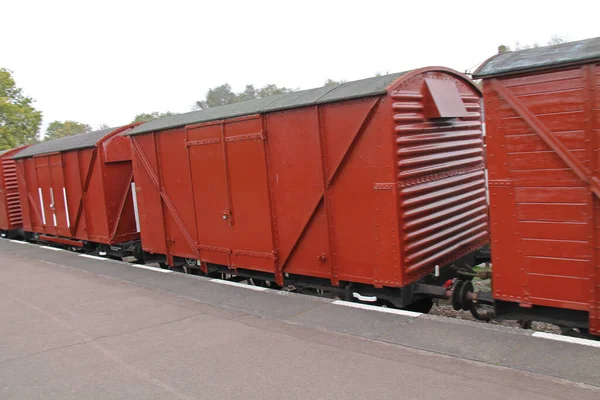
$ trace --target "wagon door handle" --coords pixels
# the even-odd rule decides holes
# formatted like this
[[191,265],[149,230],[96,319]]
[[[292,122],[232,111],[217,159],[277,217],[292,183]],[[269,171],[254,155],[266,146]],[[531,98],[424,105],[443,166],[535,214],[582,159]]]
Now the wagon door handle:
[[232,210],[228,208],[225,208],[221,215],[223,221],[227,221],[232,229],[233,227],[233,219]]
[[228,220],[230,218],[230,214],[231,214],[229,209],[225,209],[224,211],[223,209],[222,215],[222,219],[224,220]]

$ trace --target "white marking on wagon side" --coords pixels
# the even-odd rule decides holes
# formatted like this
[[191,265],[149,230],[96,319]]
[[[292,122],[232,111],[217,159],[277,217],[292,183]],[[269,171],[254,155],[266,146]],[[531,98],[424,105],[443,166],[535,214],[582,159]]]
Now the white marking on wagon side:
[[531,336],[539,338],[552,340],[576,344],[588,346],[600,348],[600,341],[591,340],[587,339],[565,336],[550,333],[540,332],[536,332]]
[[106,261],[107,259],[102,257],[86,254],[79,254],[79,256],[87,258],[89,258],[93,259]]
[[134,213],[136,225],[136,231],[140,233],[139,209],[138,211],[137,196],[135,182],[131,182],[132,197],[134,209]]
[[244,288],[246,289],[258,291],[265,291],[269,290],[269,288],[257,286],[235,282],[219,279],[212,279],[211,281],[215,283],[217,283],[227,285]]
[[166,269],[165,269],[154,267],[138,264],[127,264],[130,265],[132,267],[143,269],[150,270],[162,273],[172,273],[173,271]]
[[57,248],[55,247],[47,246],[41,245],[43,246],[38,246],[41,248],[48,249],[56,251],[63,251],[63,249]]
[[41,213],[43,225],[46,225],[46,221],[45,214],[43,198],[42,189],[40,188],[38,188],[39,197],[41,210]]
[[70,229],[71,226],[70,223],[69,210],[68,205],[66,192],[66,188],[64,186],[63,189],[63,194],[65,209],[66,219],[67,225]]
[[333,304],[355,308],[368,310],[380,312],[405,316],[412,317],[418,317],[422,315],[422,313],[404,310],[390,308],[377,306],[369,305],[358,303],[349,302],[341,300],[336,300],[331,303]]

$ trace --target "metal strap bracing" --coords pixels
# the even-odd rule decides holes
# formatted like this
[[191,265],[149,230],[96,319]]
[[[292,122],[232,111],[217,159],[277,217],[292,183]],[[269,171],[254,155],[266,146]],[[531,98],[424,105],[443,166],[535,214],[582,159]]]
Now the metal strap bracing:
[[[196,200],[195,195],[196,191],[194,185],[194,181],[192,171],[192,166],[190,150],[189,131],[189,126],[184,127],[185,139],[185,143],[187,166],[188,174],[190,185],[192,200],[194,216],[194,222],[196,233],[196,238],[200,237],[199,233],[198,222],[196,207]],[[207,263],[201,262],[200,267],[201,271],[206,274],[208,273]],[[196,248],[198,248],[198,244],[199,243],[195,242]],[[201,258],[200,251],[198,252],[199,256],[197,257]]]
[[[331,210],[331,202],[329,194],[329,186],[330,182],[329,177],[329,171],[327,167],[328,163],[327,140],[323,132],[322,115],[322,108],[318,105],[314,107],[317,118],[317,130],[320,141],[320,153],[323,182],[323,193],[322,197],[326,215],[329,256],[330,273],[332,285],[337,286],[339,285],[339,281],[335,253],[334,240],[335,236]],[[349,145],[352,146],[352,141]],[[325,261],[324,257],[322,260]]]
[[305,222],[302,229],[297,236],[291,249],[287,255],[280,264],[282,271],[285,270],[286,263],[291,257],[297,248],[301,239],[304,235],[307,229],[317,212],[322,201],[324,200],[325,192],[329,190],[339,173],[362,134],[365,130],[374,115],[381,98],[377,97],[372,103],[366,115],[361,124],[344,150],[343,155],[336,165],[333,167],[330,177],[324,177],[325,182],[324,189],[318,196],[311,209],[312,210]]
[[91,159],[88,168],[84,184],[82,188],[82,192],[81,197],[77,209],[76,217],[73,225],[70,230],[72,236],[74,237],[78,229],[82,214],[84,206],[84,200],[88,190],[91,179],[94,166],[97,155],[98,148],[96,146],[92,153]]
[[282,265],[280,262],[278,255],[279,243],[279,236],[275,204],[275,194],[272,183],[273,179],[273,172],[270,160],[270,148],[268,144],[268,127],[267,118],[260,114],[261,124],[261,128],[264,137],[263,142],[263,153],[266,171],[267,173],[267,184],[269,199],[269,206],[272,244],[273,252],[273,260],[274,262],[276,283],[281,286],[284,285]]
[[492,87],[513,109],[534,132],[538,134],[543,141],[557,154],[582,181],[586,183],[597,198],[600,198],[600,180],[596,177],[591,175],[591,171],[587,168],[576,158],[569,151],[559,139],[553,135],[549,129],[497,79],[493,79],[491,82]]
[[[588,150],[588,156],[591,162],[591,168],[594,176],[598,176],[598,156],[597,158],[598,143],[596,129],[598,123],[596,115],[598,107],[597,86],[596,76],[597,66],[592,64],[581,68],[585,91],[584,99],[586,100],[585,115],[585,125],[586,139],[589,143]],[[593,334],[600,334],[600,268],[598,264],[598,254],[600,247],[595,242],[591,260],[593,266],[590,275],[591,290],[593,294],[590,304],[589,319],[589,331]],[[589,225],[589,237],[592,238],[597,235],[598,223],[597,207],[598,203],[598,199],[593,196],[590,200],[590,213],[593,223]]]
[[138,156],[141,164],[144,168],[153,184],[159,191],[161,201],[167,208],[184,237],[189,246],[196,256],[199,255],[196,244],[187,228],[185,226],[181,217],[177,211],[174,204],[164,189],[160,184],[158,176],[151,165],[140,146],[135,137],[131,137],[131,141],[133,149]]
[[131,185],[133,181],[133,170],[132,170],[129,178],[126,185],[125,190],[121,198],[121,199],[118,211],[117,216],[114,221],[114,226],[110,235],[110,241],[114,240],[117,230],[119,226],[128,196],[131,190]]
[[233,228],[234,224],[233,203],[232,199],[230,175],[228,157],[228,153],[226,143],[225,123],[223,123],[220,130],[221,138],[223,159],[225,178],[225,183],[227,200],[228,204],[226,212],[228,221],[230,227]]

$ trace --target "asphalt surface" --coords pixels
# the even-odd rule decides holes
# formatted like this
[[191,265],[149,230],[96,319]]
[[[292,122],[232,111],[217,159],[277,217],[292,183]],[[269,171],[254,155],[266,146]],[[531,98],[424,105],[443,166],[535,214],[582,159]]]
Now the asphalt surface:
[[483,324],[462,323],[440,318],[406,316],[346,307],[327,301],[304,296],[277,294],[271,291],[255,291],[175,273],[167,274],[104,260],[84,258],[71,253],[0,241],[0,399],[366,399],[398,398],[419,399],[600,399],[599,349],[577,344],[556,342],[505,329],[477,328]]

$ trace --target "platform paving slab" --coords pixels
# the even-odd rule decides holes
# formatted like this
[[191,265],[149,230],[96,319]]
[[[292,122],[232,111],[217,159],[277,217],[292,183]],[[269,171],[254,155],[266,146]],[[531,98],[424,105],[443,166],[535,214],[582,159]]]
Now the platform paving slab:
[[[532,337],[529,331],[427,316],[409,317],[346,307],[325,299],[268,290],[258,291],[218,283],[200,277],[142,269],[114,261],[90,259],[70,252],[52,250],[0,240],[0,398],[159,398],[243,398],[294,398],[317,397],[378,398],[401,394],[410,398],[480,398],[483,392],[487,398],[599,398],[600,349]],[[34,374],[28,385],[26,369]],[[455,383],[471,378],[469,385]]]

